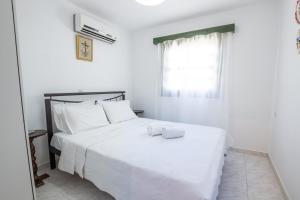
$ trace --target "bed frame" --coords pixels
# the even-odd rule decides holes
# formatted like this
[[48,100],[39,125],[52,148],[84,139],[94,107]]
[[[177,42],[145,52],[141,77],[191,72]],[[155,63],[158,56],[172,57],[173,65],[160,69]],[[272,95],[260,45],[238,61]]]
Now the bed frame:
[[89,96],[98,95],[96,96],[103,95],[116,95],[116,96],[101,100],[108,101],[116,101],[125,100],[125,91],[109,91],[105,92],[88,92],[68,93],[48,93],[44,94],[45,100],[44,98],[45,103],[46,119],[47,128],[48,136],[48,143],[49,151],[50,165],[51,169],[55,169],[56,168],[56,164],[55,155],[56,155],[60,156],[61,152],[61,151],[53,147],[50,143],[54,133],[53,132],[52,112],[51,108],[52,110],[51,102],[72,103],[81,103],[82,101],[63,100],[57,99],[53,99],[53,97],[82,96]]

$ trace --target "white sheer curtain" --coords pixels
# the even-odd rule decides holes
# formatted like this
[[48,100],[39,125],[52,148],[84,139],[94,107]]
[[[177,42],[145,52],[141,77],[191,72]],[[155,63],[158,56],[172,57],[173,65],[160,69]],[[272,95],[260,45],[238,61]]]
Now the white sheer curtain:
[[[159,73],[160,79],[157,90],[156,111],[156,118],[163,120],[190,123],[216,127],[222,128],[228,131],[229,119],[229,92],[230,57],[232,33],[212,33],[214,34],[196,36],[192,38],[169,41],[160,44],[159,49],[161,57],[161,68]],[[230,136],[228,140],[231,145],[232,141]]]
[[198,96],[215,98],[219,93],[221,69],[220,60],[221,54],[220,50],[221,42],[221,34],[217,33],[206,35],[201,35],[186,39],[180,39],[171,41],[167,41],[161,44],[162,62],[162,96]]

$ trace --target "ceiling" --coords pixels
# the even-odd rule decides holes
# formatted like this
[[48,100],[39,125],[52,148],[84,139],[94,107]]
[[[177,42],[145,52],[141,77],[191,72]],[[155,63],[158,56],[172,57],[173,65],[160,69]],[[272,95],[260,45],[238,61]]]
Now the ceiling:
[[134,0],[70,0],[71,2],[95,15],[120,25],[130,30],[136,30],[170,22],[194,16],[218,11],[238,7],[249,4],[260,0],[167,0],[162,4],[158,6],[151,7],[143,6],[139,4]]

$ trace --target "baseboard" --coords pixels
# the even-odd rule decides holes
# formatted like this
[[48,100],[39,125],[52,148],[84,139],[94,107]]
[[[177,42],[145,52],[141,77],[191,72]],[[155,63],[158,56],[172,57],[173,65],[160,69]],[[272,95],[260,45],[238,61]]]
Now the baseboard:
[[237,152],[242,153],[253,155],[265,157],[268,157],[268,154],[266,153],[256,151],[250,150],[242,149],[231,147],[230,146],[229,150]]
[[38,166],[38,170],[41,170],[45,169],[50,168],[50,163],[48,162],[41,164]]
[[[48,168],[50,168],[50,162],[46,162],[46,163],[39,164],[38,166],[38,170],[42,170]],[[59,157],[57,156],[55,156],[56,163],[58,163],[59,159]]]
[[277,179],[280,184],[281,189],[284,195],[286,200],[290,200],[291,198],[289,196],[283,181],[279,173],[278,169],[274,163],[270,155],[268,155],[268,159],[273,170],[275,174]]

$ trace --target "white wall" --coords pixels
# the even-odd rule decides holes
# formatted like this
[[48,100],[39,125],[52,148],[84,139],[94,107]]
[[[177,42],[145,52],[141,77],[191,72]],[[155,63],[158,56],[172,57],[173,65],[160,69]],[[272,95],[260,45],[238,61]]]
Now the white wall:
[[275,64],[277,33],[277,7],[274,1],[264,1],[264,2],[249,6],[206,16],[203,16],[143,30],[135,33],[133,39],[133,71],[134,105],[138,108],[144,109],[147,117],[155,117],[155,103],[156,87],[155,83],[158,77],[156,72],[159,66],[157,47],[152,44],[152,38],[171,34],[232,23],[236,24],[237,31],[234,37],[233,48],[232,80],[233,86],[232,91],[233,95],[231,101],[230,131],[235,140],[235,147],[263,152],[267,152],[268,148],[268,141],[271,129],[271,111],[272,93]]
[[277,117],[274,119],[270,153],[272,161],[275,166],[280,177],[291,200],[296,200],[300,199],[300,175],[299,171],[300,167],[300,128],[299,124],[300,120],[300,95],[299,91],[300,81],[300,55],[296,49],[296,38],[297,34],[300,29],[300,25],[296,23],[294,14],[295,10],[296,1],[292,0],[282,0],[281,11],[279,14],[282,18],[282,35],[280,39],[279,62],[277,73],[276,91],[277,91],[275,108],[274,112],[277,113]]
[[[45,116],[44,109],[43,94],[47,92],[69,92],[81,90],[88,91],[123,90],[128,92],[129,98],[132,94],[131,87],[131,41],[129,33],[125,30],[115,25],[110,24],[119,39],[113,46],[94,39],[94,62],[88,62],[76,60],[75,43],[75,34],[73,30],[73,14],[76,13],[90,14],[83,10],[77,7],[66,0],[16,0],[17,17],[19,30],[20,50],[24,84],[25,102],[27,117],[28,128],[32,129],[45,128]],[[48,162],[48,157],[47,138],[37,139],[37,155],[38,163],[41,164]]]

